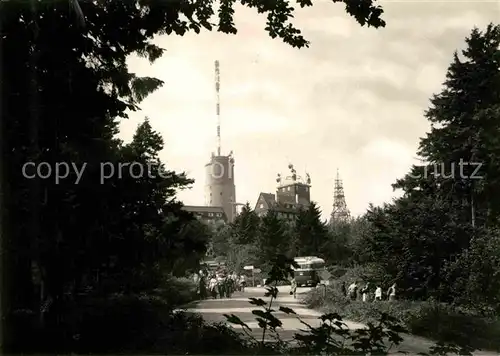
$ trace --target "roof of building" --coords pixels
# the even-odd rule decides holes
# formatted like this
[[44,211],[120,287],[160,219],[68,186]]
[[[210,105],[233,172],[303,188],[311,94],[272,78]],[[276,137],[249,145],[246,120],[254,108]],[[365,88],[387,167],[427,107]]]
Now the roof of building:
[[275,194],[269,193],[264,193],[260,192],[258,200],[257,198],[257,205],[260,200],[261,196],[262,198],[265,202],[267,206],[267,209],[271,209],[278,212],[289,213],[298,213],[299,209],[296,206],[292,207],[287,207],[282,204],[280,204],[276,201],[276,197]]
[[260,196],[262,196],[268,206],[271,207],[271,206],[276,204],[276,199],[275,194],[269,193],[260,193]]

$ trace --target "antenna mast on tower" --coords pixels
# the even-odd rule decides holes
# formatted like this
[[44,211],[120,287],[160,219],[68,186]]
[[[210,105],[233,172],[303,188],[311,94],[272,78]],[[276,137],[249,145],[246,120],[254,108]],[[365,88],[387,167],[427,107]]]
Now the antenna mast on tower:
[[216,105],[217,127],[217,155],[221,157],[221,142],[220,127],[221,123],[220,116],[220,93],[219,95],[220,89],[220,76],[219,61],[215,59],[215,77],[216,99]]
[[343,186],[342,180],[340,178],[339,173],[337,168],[337,173],[335,181],[334,191],[334,195],[333,210],[331,216],[330,223],[333,224],[337,222],[347,222],[350,217],[350,213],[347,207]]

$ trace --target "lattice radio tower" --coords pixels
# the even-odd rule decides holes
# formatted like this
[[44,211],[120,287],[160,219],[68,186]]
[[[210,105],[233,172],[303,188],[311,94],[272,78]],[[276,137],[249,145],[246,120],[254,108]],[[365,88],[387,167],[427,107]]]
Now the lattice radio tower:
[[334,197],[333,208],[330,219],[330,223],[343,222],[347,222],[350,218],[350,212],[345,201],[345,197],[342,180],[340,178],[338,168],[337,173],[335,181],[334,190]]

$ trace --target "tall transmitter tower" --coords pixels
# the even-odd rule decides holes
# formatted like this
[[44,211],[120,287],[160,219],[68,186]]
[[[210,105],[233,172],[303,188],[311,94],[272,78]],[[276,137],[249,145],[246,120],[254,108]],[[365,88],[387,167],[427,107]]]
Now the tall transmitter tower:
[[350,212],[347,207],[343,186],[342,180],[340,178],[338,170],[337,169],[337,173],[335,181],[334,192],[334,196],[333,209],[331,214],[330,223],[331,224],[346,222],[350,219]]
[[215,78],[216,100],[217,138],[217,154],[212,152],[210,161],[205,166],[206,174],[205,201],[207,206],[216,207],[222,207],[230,223],[236,215],[236,192],[234,174],[234,159],[232,150],[227,156],[221,154],[221,127],[220,104],[220,72],[219,61],[215,60]]

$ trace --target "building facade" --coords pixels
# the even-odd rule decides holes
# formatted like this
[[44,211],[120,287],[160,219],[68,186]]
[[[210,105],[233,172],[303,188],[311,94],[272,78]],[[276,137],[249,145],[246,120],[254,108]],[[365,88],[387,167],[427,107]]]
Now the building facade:
[[205,223],[210,224],[226,223],[228,220],[224,210],[222,207],[197,206],[183,206],[183,210],[188,211],[192,213],[201,221]]
[[277,190],[275,194],[269,193],[260,193],[255,207],[255,211],[259,216],[263,216],[270,210],[276,211],[279,217],[290,220],[293,220],[301,209],[306,209],[311,203],[310,194],[311,182],[308,174],[306,174],[307,178],[304,182],[301,177],[297,175],[293,165],[288,165],[292,175],[288,177],[283,181],[280,174],[278,174],[277,182],[278,184]]
[[209,207],[219,207],[223,209],[227,219],[231,223],[236,215],[236,192],[234,172],[234,159],[231,152],[231,154],[227,156],[217,156],[213,154],[209,163],[205,165],[206,174],[205,197],[205,205]]

